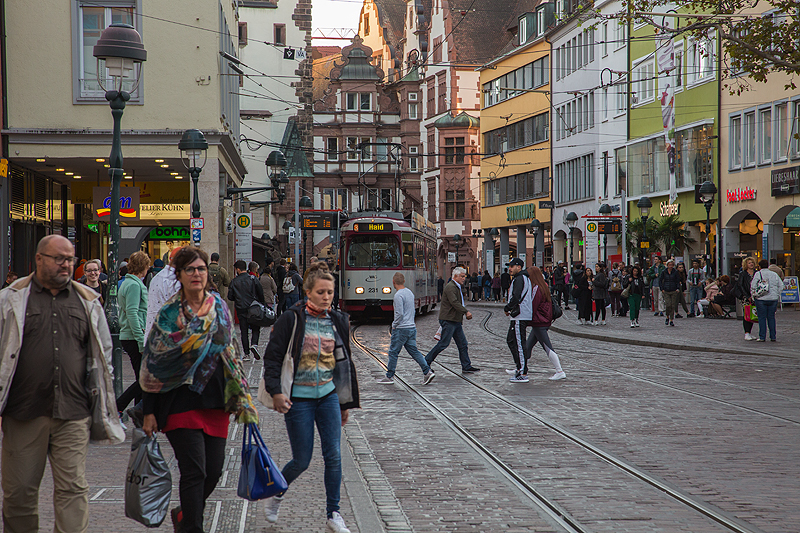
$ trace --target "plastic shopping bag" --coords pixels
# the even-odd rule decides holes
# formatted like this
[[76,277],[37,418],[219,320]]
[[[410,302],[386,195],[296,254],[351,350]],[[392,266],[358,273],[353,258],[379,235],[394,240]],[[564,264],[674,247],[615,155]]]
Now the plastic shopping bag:
[[125,481],[125,515],[148,527],[159,527],[167,516],[172,488],[172,481],[169,467],[162,455],[155,435],[148,438],[142,429],[136,428],[133,432],[130,458]]
[[255,501],[268,498],[279,494],[287,490],[288,485],[280,470],[273,460],[263,440],[257,425],[251,422],[245,425],[243,442],[241,466],[237,495],[250,501]]

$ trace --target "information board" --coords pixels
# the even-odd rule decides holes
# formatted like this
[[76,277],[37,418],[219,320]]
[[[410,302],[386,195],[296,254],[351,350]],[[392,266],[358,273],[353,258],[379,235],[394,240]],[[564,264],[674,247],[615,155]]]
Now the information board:
[[237,213],[235,217],[235,259],[244,261],[249,263],[252,259],[252,219],[250,213]]
[[800,303],[800,289],[798,286],[798,276],[788,276],[783,279],[784,286],[782,292],[781,290],[780,299],[781,303],[785,304],[792,303]]
[[599,234],[620,234],[622,230],[621,227],[622,226],[621,221],[617,220],[610,220],[606,221],[597,221]]
[[338,213],[303,213],[301,216],[301,223],[302,229],[313,229],[328,230],[337,228]]

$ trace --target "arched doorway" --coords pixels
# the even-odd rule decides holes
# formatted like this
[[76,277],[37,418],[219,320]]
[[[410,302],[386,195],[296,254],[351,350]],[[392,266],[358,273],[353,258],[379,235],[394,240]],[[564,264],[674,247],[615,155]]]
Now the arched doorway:
[[785,275],[792,276],[798,276],[798,258],[800,258],[800,208],[795,204],[789,204],[779,208],[770,218],[768,224],[771,231],[771,242],[769,246],[769,261],[775,260],[776,264],[784,270]]
[[740,270],[742,258],[750,256],[755,257],[758,262],[762,257],[762,239],[764,228],[764,223],[756,212],[748,209],[743,209],[731,216],[725,225],[728,237],[734,240],[727,248],[727,257],[724,258],[727,264],[727,272],[734,275]]

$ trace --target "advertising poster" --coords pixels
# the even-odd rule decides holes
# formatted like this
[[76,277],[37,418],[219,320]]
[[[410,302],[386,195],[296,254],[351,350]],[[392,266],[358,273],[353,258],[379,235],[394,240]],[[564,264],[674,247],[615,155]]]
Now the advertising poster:
[[783,279],[784,287],[781,292],[780,299],[781,303],[785,304],[792,303],[800,303],[800,289],[798,286],[798,276],[788,276]]

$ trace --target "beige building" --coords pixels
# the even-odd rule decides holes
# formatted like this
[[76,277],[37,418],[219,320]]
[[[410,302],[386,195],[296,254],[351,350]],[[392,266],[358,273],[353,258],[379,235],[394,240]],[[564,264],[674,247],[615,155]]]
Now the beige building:
[[[11,227],[10,266],[23,275],[33,269],[33,244],[45,234],[60,233],[74,240],[80,258],[107,258],[107,228],[96,222],[87,192],[91,185],[107,185],[112,122],[109,106],[98,83],[92,48],[103,30],[112,23],[131,23],[141,35],[147,52],[141,82],[128,103],[122,118],[122,146],[125,175],[122,185],[139,187],[142,198],[139,220],[122,221],[121,258],[143,247],[156,259],[188,235],[191,195],[188,173],[181,163],[178,142],[185,129],[200,128],[208,141],[207,161],[199,180],[199,197],[204,224],[201,246],[208,251],[219,251],[224,265],[232,262],[233,237],[225,233],[221,195],[226,187],[240,184],[246,171],[239,148],[239,78],[219,52],[237,55],[237,13],[233,4],[217,0],[154,2],[115,0],[95,2],[43,0],[39,2],[9,2],[5,6],[6,30],[7,127],[2,132],[7,137],[10,166],[7,198]],[[154,228],[175,228],[175,232],[161,231],[161,235],[173,235],[172,244],[151,234]]]

